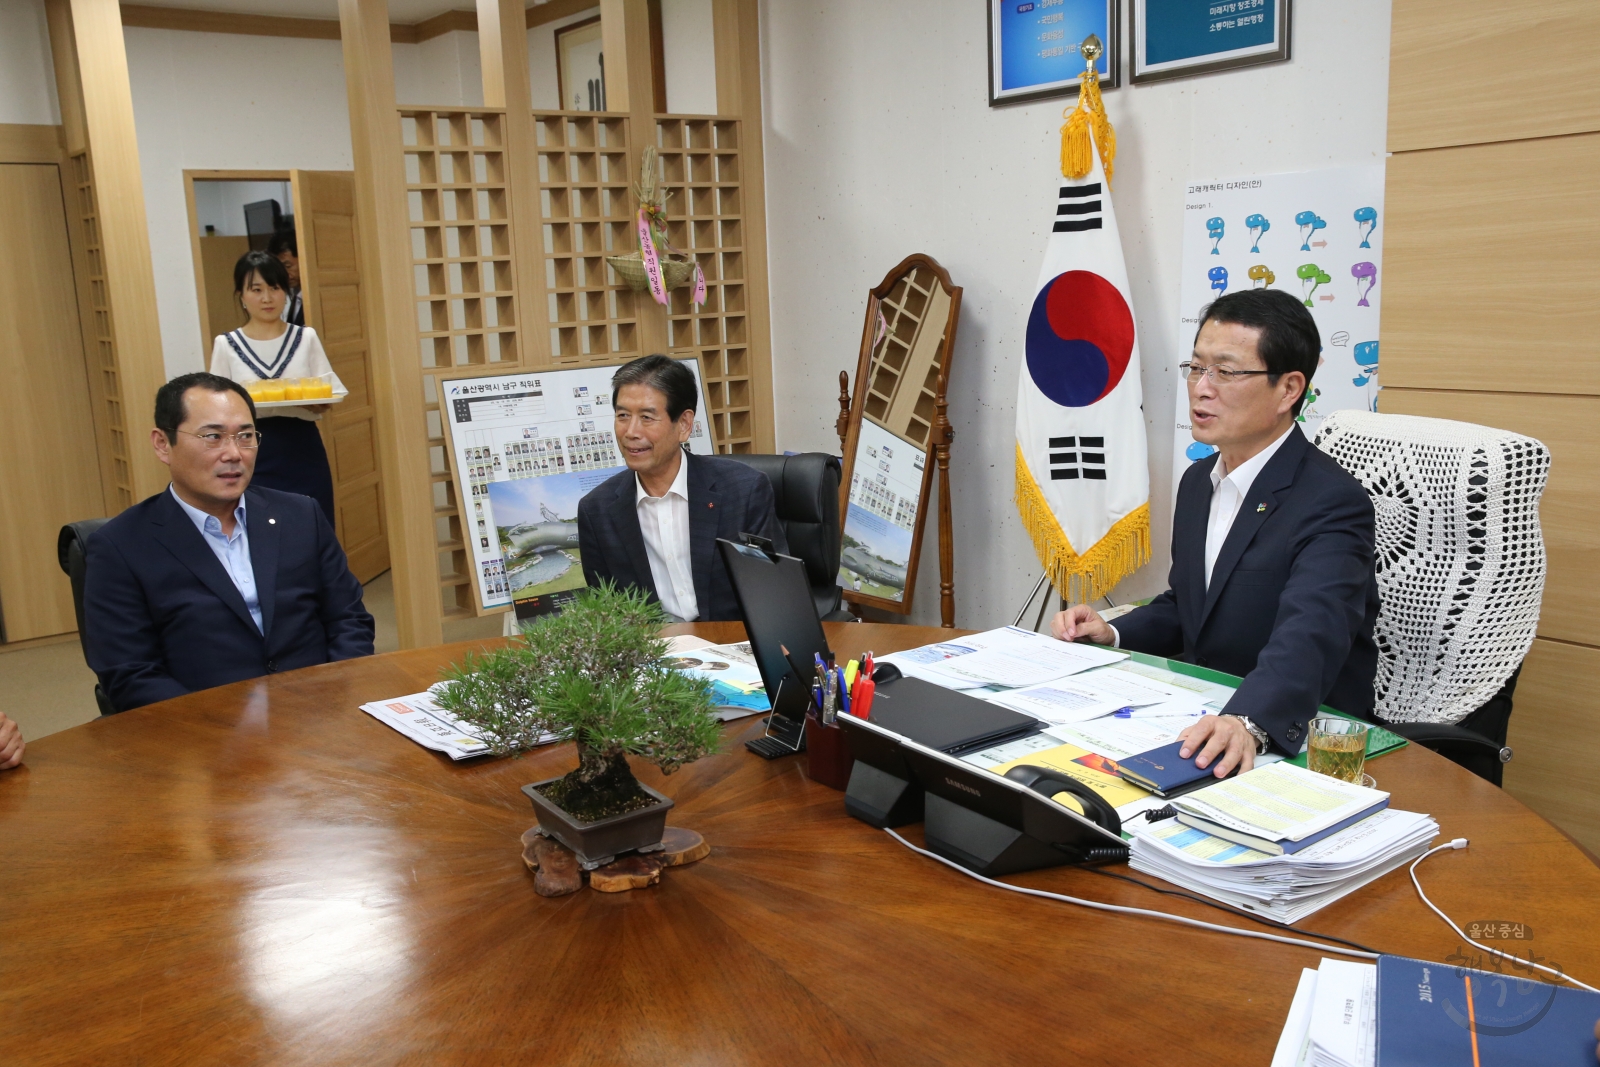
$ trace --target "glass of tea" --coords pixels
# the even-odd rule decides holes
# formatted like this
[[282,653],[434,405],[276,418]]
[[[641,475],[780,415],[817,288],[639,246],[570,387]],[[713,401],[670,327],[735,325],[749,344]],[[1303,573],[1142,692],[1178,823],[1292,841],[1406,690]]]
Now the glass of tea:
[[1330,716],[1318,716],[1312,720],[1307,760],[1308,770],[1355,784],[1361,784],[1368,737],[1368,725],[1361,722]]

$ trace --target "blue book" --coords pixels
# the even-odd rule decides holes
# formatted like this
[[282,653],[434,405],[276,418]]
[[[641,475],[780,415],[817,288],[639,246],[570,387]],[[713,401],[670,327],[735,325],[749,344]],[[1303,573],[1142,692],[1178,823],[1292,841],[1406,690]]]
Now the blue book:
[[[1475,970],[1384,954],[1377,963],[1376,1067],[1594,1067],[1596,1052],[1595,1025],[1600,1016],[1600,994],[1528,978],[1534,971],[1501,959],[1502,972]],[[1509,945],[1504,950],[1523,955]]]
[[1184,759],[1178,754],[1184,742],[1178,741],[1116,761],[1117,773],[1126,780],[1163,798],[1176,796],[1208,781],[1216,781],[1211,766],[1203,769],[1195,766],[1194,757]]

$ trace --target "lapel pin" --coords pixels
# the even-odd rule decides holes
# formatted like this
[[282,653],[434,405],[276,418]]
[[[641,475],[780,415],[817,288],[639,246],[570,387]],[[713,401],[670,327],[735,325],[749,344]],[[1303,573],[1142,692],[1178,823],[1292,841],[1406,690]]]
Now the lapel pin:
[[714,503],[710,502],[709,501],[707,505],[708,507],[709,508],[714,508]]
[[276,521],[275,518],[269,518],[268,521],[269,524],[275,524]]
[[1260,504],[1258,504],[1257,513],[1262,513],[1267,510],[1267,506],[1264,502]]

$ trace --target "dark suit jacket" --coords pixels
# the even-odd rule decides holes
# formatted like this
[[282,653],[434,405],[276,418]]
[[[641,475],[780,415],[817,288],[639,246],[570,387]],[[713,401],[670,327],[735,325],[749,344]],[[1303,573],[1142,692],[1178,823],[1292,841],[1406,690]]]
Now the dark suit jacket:
[[318,504],[309,497],[252,486],[245,495],[249,547],[265,632],[258,631],[239,591],[192,520],[166,490],[124,511],[94,534],[87,544],[84,598],[88,659],[113,707],[123,711],[194,691],[285,670],[373,654],[374,622],[363,606],[362,589]]
[[[765,475],[733,460],[685,453],[689,505],[691,565],[700,621],[742,620],[730,579],[714,541],[719,538],[737,541],[739,533],[752,533],[771,540],[778,552],[788,553],[786,538],[776,515],[772,485]],[[580,548],[587,585],[595,586],[608,577],[620,587],[637,586],[658,599],[638,518],[635,474],[627,469],[593,489],[579,503],[578,517]]]
[[1226,711],[1252,719],[1286,752],[1297,752],[1306,740],[1309,721],[1320,704],[1372,719],[1377,652],[1372,634],[1380,605],[1374,569],[1374,510],[1364,487],[1327,455],[1310,444],[1296,428],[1266,464],[1251,486],[1216,560],[1209,589],[1206,585],[1204,552],[1216,455],[1191,465],[1181,480],[1174,513],[1170,589],[1151,602],[1115,621],[1124,648],[1182,660],[1244,677]]

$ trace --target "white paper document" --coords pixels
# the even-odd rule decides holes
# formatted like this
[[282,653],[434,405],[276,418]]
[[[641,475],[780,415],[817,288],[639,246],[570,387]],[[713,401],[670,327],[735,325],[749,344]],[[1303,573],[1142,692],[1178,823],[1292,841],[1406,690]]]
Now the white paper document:
[[489,748],[482,740],[477,728],[458,720],[439,707],[433,700],[431,690],[420,693],[361,705],[361,710],[426,748],[447,754],[455,761],[489,753]]
[[1376,1056],[1376,964],[1322,958],[1319,966],[1307,1033],[1308,1067],[1374,1067]]
[[968,654],[940,660],[926,666],[927,671],[975,686],[992,685],[1016,688],[1036,685],[1127,659],[1127,652],[1095,645],[1058,641],[1051,637],[1014,627],[1006,627],[973,636],[983,641],[983,646]]
[[1255,770],[1174,800],[1173,807],[1223,826],[1274,841],[1300,841],[1388,799],[1388,793],[1341,781],[1284,762]]
[[1115,667],[1107,667],[993,695],[989,700],[1054,725],[1086,721],[1127,709],[1134,709],[1168,717],[1186,716],[1196,719],[1206,711],[1198,695]]
[[1318,971],[1310,968],[1303,968],[1285,1025],[1278,1041],[1270,1067],[1306,1067],[1309,1051],[1308,1036],[1312,1007],[1318,980]]

